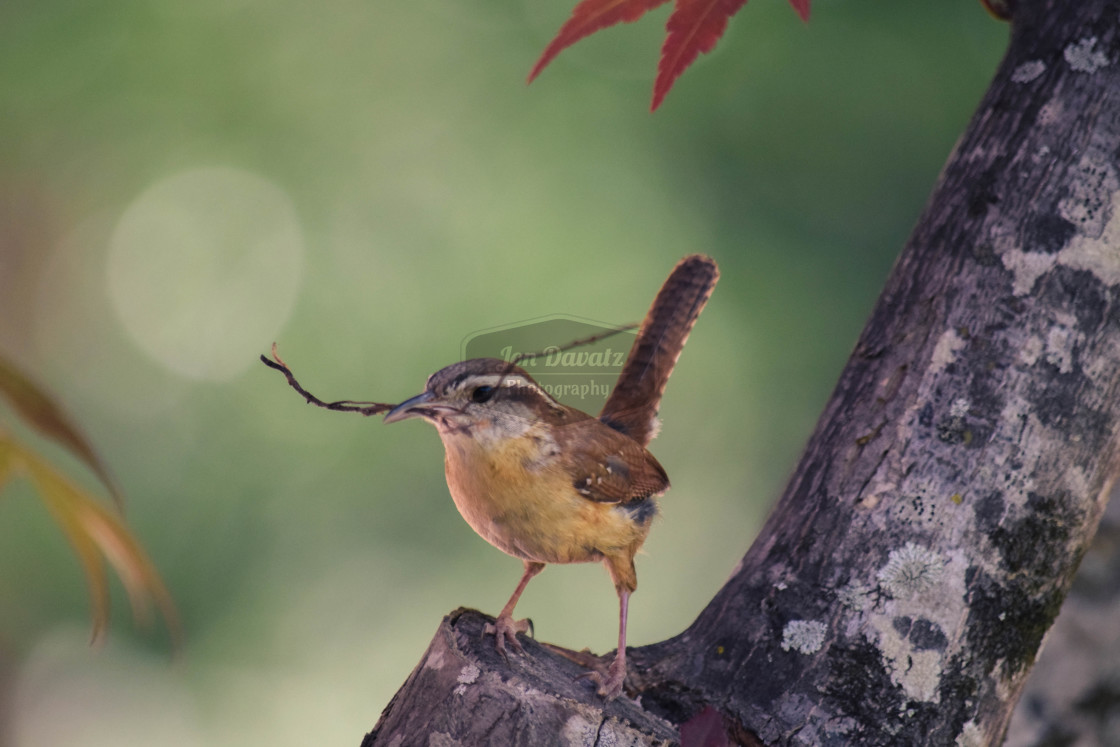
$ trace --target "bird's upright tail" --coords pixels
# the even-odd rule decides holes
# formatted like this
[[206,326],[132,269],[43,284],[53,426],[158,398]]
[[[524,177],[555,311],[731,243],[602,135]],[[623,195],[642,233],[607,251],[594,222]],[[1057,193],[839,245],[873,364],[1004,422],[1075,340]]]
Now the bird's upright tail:
[[691,255],[681,260],[672,271],[660,290],[643,322],[617,383],[599,417],[603,422],[633,438],[644,446],[656,435],[658,428],[657,412],[666,384],[694,324],[705,305],[719,277],[719,270],[713,259],[702,255]]

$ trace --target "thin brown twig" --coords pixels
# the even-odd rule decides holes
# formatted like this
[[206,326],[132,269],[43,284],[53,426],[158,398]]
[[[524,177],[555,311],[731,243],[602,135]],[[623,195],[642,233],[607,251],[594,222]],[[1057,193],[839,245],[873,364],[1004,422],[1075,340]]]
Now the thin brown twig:
[[332,402],[325,402],[309,392],[301,386],[289,368],[278,355],[276,343],[273,343],[272,350],[273,361],[263,355],[259,356],[264,364],[281,372],[285,377],[289,385],[305,398],[306,402],[328,410],[348,412],[356,412],[366,416],[381,414],[395,408],[394,404],[363,401],[344,400]]

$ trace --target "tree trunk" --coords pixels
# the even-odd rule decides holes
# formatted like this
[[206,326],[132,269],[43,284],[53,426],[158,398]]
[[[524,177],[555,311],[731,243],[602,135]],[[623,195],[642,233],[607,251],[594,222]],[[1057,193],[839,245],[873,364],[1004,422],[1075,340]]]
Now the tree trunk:
[[566,660],[533,643],[506,664],[481,637],[482,616],[458,612],[445,620],[424,659],[389,706],[365,744],[573,744],[976,745],[997,743],[1102,514],[1118,465],[1120,399],[1120,0],[1018,0],[1007,56],[900,257],[792,479],[761,534],[730,579],[688,630],[669,641],[631,650],[630,691],[640,699],[603,704]]
[[1044,649],[1035,666],[1014,714],[1005,743],[1006,747],[1055,747],[1059,745],[1075,745],[1079,747],[1116,747],[1120,742],[1120,576],[1120,502],[1115,491],[1059,616],[1047,637]]

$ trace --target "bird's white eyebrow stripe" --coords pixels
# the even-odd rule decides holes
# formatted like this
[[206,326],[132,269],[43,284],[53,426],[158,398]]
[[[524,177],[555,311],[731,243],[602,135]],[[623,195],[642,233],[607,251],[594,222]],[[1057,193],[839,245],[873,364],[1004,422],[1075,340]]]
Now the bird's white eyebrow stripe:
[[498,386],[500,381],[503,388],[525,388],[536,392],[546,399],[554,404],[558,404],[551,395],[536,383],[517,373],[511,373],[504,376],[496,374],[472,375],[465,378],[459,386],[463,389],[472,389],[479,386]]

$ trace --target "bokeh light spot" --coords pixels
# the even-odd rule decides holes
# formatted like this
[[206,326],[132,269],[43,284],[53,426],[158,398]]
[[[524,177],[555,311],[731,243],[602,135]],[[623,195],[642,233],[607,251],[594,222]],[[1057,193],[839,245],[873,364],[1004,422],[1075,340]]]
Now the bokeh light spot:
[[246,369],[273,339],[293,307],[303,268],[304,241],[293,205],[285,193],[274,184],[253,174],[230,167],[192,169],[170,176],[147,189],[124,212],[111,237],[107,277],[109,297],[126,330],[142,350],[171,371],[188,378],[226,381]]

